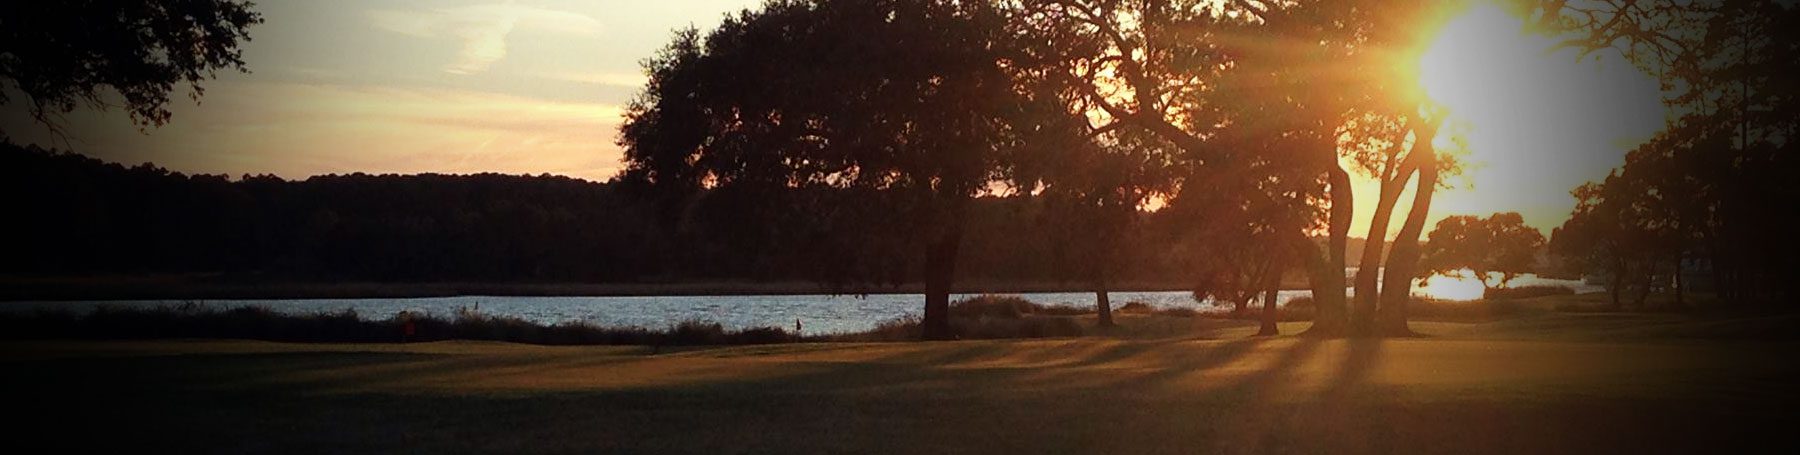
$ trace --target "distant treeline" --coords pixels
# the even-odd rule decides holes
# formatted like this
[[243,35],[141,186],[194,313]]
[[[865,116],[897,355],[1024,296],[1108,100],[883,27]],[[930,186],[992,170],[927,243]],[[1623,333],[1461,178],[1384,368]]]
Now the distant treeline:
[[[147,164],[127,167],[73,154],[7,144],[0,147],[0,197],[11,210],[4,228],[0,273],[17,276],[98,276],[168,274],[213,274],[225,281],[498,282],[673,282],[717,280],[850,282],[879,276],[878,284],[914,283],[922,252],[901,239],[909,228],[903,219],[886,215],[883,195],[845,191],[820,194],[709,191],[673,204],[634,194],[629,186],[556,176],[470,175],[328,175],[293,181],[271,176],[184,175]],[[958,265],[959,281],[1012,283],[1080,282],[1085,278],[1082,246],[1036,198],[979,198],[971,211],[964,254]],[[1147,213],[1125,237],[1124,265],[1112,273],[1116,283],[1185,283],[1186,242],[1176,224]],[[836,217],[798,212],[819,206],[844,207]],[[832,204],[798,203],[799,198],[840,198]]]

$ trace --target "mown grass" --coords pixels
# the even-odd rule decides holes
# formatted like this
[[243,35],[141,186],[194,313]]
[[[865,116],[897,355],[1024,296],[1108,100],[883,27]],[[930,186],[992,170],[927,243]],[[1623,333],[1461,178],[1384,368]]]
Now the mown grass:
[[[1673,314],[1629,315],[1551,314],[1494,324],[1420,322],[1429,338],[1324,340],[1307,337],[1251,338],[1254,327],[1231,325],[1155,339],[986,340],[945,343],[812,343],[671,350],[532,346],[477,342],[394,344],[286,344],[240,341],[0,342],[0,386],[14,391],[7,410],[26,419],[13,423],[9,445],[79,452],[154,449],[180,453],[1392,453],[1543,454],[1652,453],[1795,453],[1792,383],[1800,374],[1785,341],[1661,338],[1666,326],[1702,324],[1708,333],[1737,332],[1742,324]],[[1230,321],[1130,315],[1126,323],[1181,321],[1223,325]],[[1652,338],[1614,338],[1622,332]],[[1286,334],[1305,325],[1283,324]]]
[[381,319],[367,319],[353,310],[307,314],[286,314],[264,307],[250,306],[221,309],[200,305],[187,305],[146,308],[122,308],[102,307],[83,315],[60,311],[0,314],[0,339],[78,339],[103,340],[154,339],[238,339],[292,342],[373,343],[420,342],[451,340],[477,340],[549,345],[707,345],[762,344],[794,341],[795,337],[779,328],[757,328],[730,330],[717,323],[693,320],[678,322],[662,330],[633,327],[604,327],[580,322],[546,325],[518,318],[464,311],[447,318],[404,313]]

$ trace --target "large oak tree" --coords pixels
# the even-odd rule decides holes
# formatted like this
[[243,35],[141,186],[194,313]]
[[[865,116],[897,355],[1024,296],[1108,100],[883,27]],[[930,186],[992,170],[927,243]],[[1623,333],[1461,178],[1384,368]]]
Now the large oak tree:
[[[1093,112],[1100,129],[1135,128],[1157,135],[1183,151],[1181,191],[1227,192],[1252,207],[1246,213],[1282,213],[1266,220],[1309,272],[1318,308],[1312,332],[1328,335],[1375,332],[1377,295],[1381,295],[1390,331],[1403,333],[1409,272],[1379,288],[1371,275],[1360,276],[1356,314],[1348,307],[1344,274],[1354,199],[1348,161],[1382,180],[1384,188],[1371,238],[1382,239],[1401,190],[1415,174],[1420,188],[1387,266],[1410,271],[1443,158],[1431,147],[1443,114],[1417,95],[1416,82],[1405,72],[1409,57],[1425,36],[1418,32],[1439,8],[1438,2],[1033,0],[1016,2],[1017,20],[1054,59],[1063,62],[1067,83],[1086,93],[1074,109]],[[1310,238],[1322,229],[1326,241],[1322,252]],[[1382,245],[1377,241],[1365,265],[1379,258]]]
[[900,236],[923,248],[923,279],[927,287],[922,336],[929,339],[949,338],[948,300],[971,198],[1011,182],[1012,165],[1039,143],[1067,143],[1056,124],[1066,118],[1055,99],[1040,100],[1016,85],[1008,69],[1026,64],[1012,55],[1001,17],[988,3],[929,0],[791,0],[773,2],[730,18],[702,40],[697,32],[681,33],[664,53],[646,63],[651,84],[630,110],[620,140],[626,151],[626,179],[679,188],[738,187],[770,192],[813,187],[875,190],[894,197],[885,211],[904,216],[879,232],[857,232],[862,237]]

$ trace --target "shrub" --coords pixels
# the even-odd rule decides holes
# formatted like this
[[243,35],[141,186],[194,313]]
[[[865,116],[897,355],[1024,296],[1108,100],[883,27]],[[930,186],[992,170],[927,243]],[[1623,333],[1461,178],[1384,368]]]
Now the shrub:
[[1040,306],[1017,296],[993,295],[984,294],[951,302],[949,312],[952,318],[987,318],[1018,319],[1025,315],[1036,313]]
[[[964,339],[1002,339],[1082,336],[1085,332],[1077,317],[1067,316],[1023,315],[1017,317],[968,317],[952,312],[950,324],[953,337]],[[921,332],[921,320],[912,316],[904,316],[879,323],[875,328],[865,332],[809,337],[808,340],[827,341],[911,341],[919,339]]]
[[1315,307],[1314,301],[1311,296],[1300,296],[1292,299],[1281,305],[1282,308],[1293,309],[1305,309],[1310,310]]
[[1509,299],[1519,299],[1563,295],[1574,295],[1574,290],[1568,287],[1562,286],[1540,285],[1536,286],[1526,286],[1506,288],[1491,288],[1484,291],[1484,299],[1494,300]]
[[1155,309],[1146,303],[1141,301],[1129,301],[1115,310],[1115,311],[1123,313],[1151,313]]
[[[1212,306],[1196,312],[1191,312],[1192,317],[1202,317],[1216,319],[1227,319],[1256,321],[1262,319],[1262,307],[1260,303],[1256,303],[1249,306],[1242,312],[1236,312],[1234,306]],[[1311,298],[1302,296],[1278,306],[1276,310],[1276,320],[1281,321],[1309,321],[1313,319],[1315,310]],[[1184,316],[1183,314],[1175,313],[1169,316]]]
[[691,345],[722,344],[726,336],[726,332],[722,325],[715,322],[711,322],[694,319],[678,322],[667,331],[662,344]]
[[773,344],[794,341],[798,339],[781,328],[769,327],[755,327],[727,333],[727,344]]

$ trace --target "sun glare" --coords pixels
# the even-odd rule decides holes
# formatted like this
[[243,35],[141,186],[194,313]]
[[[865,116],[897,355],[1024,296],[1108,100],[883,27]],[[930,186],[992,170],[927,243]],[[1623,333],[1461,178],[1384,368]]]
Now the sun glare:
[[1654,80],[1613,51],[1604,49],[1588,54],[1557,46],[1558,39],[1529,29],[1522,18],[1493,3],[1477,0],[1445,15],[1446,20],[1432,24],[1413,60],[1398,68],[1417,78],[1418,95],[1447,110],[1449,117],[1436,142],[1442,151],[1458,155],[1463,172],[1448,183],[1455,187],[1441,193],[1432,206],[1435,214],[1486,214],[1501,211],[1522,211],[1530,224],[1545,230],[1564,219],[1574,204],[1567,191],[1585,182],[1600,179],[1623,162],[1624,151],[1642,142],[1663,126],[1659,89]]
[[1549,40],[1524,34],[1523,21],[1492,4],[1480,3],[1449,21],[1420,57],[1420,83],[1427,97],[1448,109],[1456,116],[1474,123],[1507,115],[1511,97],[1517,94],[1530,92],[1532,79],[1519,76],[1536,70],[1544,64]]
[[1482,282],[1474,277],[1473,272],[1463,268],[1455,275],[1432,277],[1425,286],[1416,286],[1413,291],[1414,295],[1445,301],[1468,301],[1479,300],[1484,296],[1485,288]]

